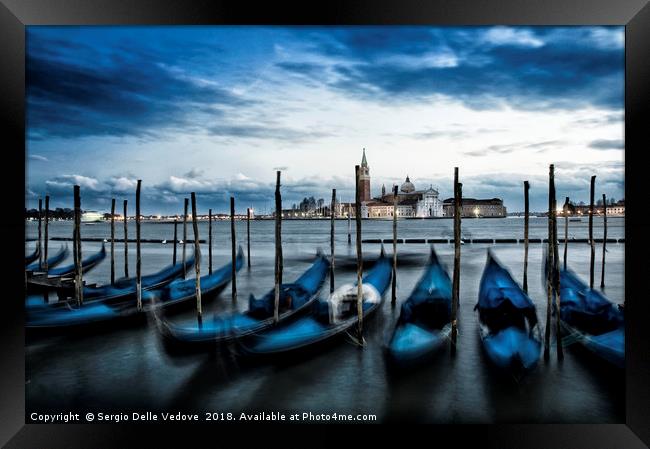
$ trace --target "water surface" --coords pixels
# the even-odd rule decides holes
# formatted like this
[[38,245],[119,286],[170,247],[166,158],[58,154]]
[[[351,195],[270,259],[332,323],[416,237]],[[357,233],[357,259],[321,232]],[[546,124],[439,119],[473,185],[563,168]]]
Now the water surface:
[[[567,347],[564,362],[558,362],[553,348],[549,362],[541,360],[536,370],[518,382],[493,372],[481,350],[474,307],[488,247],[508,267],[516,280],[522,280],[524,244],[468,244],[462,246],[458,349],[454,358],[447,349],[420,369],[400,377],[387,372],[381,348],[399,314],[399,303],[405,300],[420,276],[430,248],[424,244],[398,244],[397,308],[390,306],[390,290],[379,312],[365,323],[366,348],[360,349],[345,338],[313,354],[260,364],[245,363],[222,346],[194,354],[175,354],[164,345],[152,320],[138,325],[86,335],[59,336],[29,340],[26,349],[26,390],[28,411],[133,411],[254,412],[373,413],[380,420],[407,420],[438,423],[548,422],[557,423],[611,423],[624,421],[624,375],[609,369],[575,347]],[[237,274],[238,301],[232,302],[230,287],[204,305],[205,316],[246,309],[248,294],[261,295],[273,287],[274,230],[272,221],[251,221],[251,269],[244,268]],[[284,280],[291,281],[308,268],[319,247],[329,253],[329,221],[284,221],[283,226]],[[463,220],[463,238],[523,238],[523,218]],[[352,245],[347,245],[347,220],[336,221],[336,285],[354,281],[355,229],[352,221]],[[624,302],[624,244],[607,243],[606,294],[615,304]],[[453,220],[401,220],[398,238],[453,238]],[[546,295],[542,282],[543,244],[531,244],[529,258],[529,294],[537,306],[538,317],[545,323]],[[154,273],[172,261],[172,244],[142,244],[143,274]],[[214,222],[213,263],[215,268],[230,262],[230,222]],[[589,280],[589,244],[570,243],[567,263],[585,280]],[[363,239],[392,238],[392,221],[363,221]],[[145,222],[142,226],[142,238],[173,239],[173,224]],[[84,277],[89,282],[106,283],[110,276],[109,257]],[[82,237],[110,237],[109,223],[82,225]],[[530,238],[547,238],[547,221],[543,218],[531,218]],[[624,218],[608,218],[608,238],[624,238]],[[569,224],[569,238],[587,238],[587,218]],[[435,247],[450,273],[453,266],[453,245],[442,244]],[[71,237],[71,222],[55,222],[50,224],[50,236]],[[123,275],[124,243],[117,241],[115,249],[117,278]],[[377,258],[381,244],[363,244],[364,255]],[[596,244],[596,285],[600,282],[602,244]],[[245,246],[246,222],[236,222],[237,241]],[[135,244],[129,244],[129,274],[135,275]],[[101,243],[83,242],[84,256],[99,250]],[[594,237],[602,238],[602,220],[595,218]],[[207,272],[207,245],[202,245],[202,273]],[[27,236],[36,237],[36,223],[27,223]],[[207,238],[207,223],[200,223],[200,238]],[[51,253],[65,242],[50,242]],[[134,223],[129,224],[129,238],[135,237]],[[558,233],[564,237],[564,222],[560,219]],[[122,238],[122,225],[116,226],[116,238]],[[26,252],[33,250],[34,242],[27,242]],[[192,228],[188,225],[188,238],[193,238]]]

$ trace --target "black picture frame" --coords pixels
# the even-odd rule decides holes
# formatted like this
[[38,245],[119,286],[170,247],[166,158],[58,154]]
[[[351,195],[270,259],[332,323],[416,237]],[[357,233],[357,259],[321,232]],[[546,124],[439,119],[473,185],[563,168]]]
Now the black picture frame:
[[[485,447],[550,448],[635,448],[650,445],[650,328],[647,324],[650,299],[646,293],[647,265],[643,261],[650,229],[650,221],[644,214],[643,197],[646,191],[643,158],[648,142],[646,135],[650,79],[650,6],[646,0],[555,0],[537,1],[509,0],[493,1],[441,0],[426,2],[414,0],[387,1],[371,0],[352,2],[332,1],[315,4],[308,2],[282,6],[273,2],[254,4],[246,2],[160,0],[155,2],[144,0],[113,1],[105,0],[0,0],[0,112],[5,129],[3,136],[5,162],[10,176],[5,176],[5,200],[10,203],[0,224],[4,238],[4,258],[10,262],[4,267],[6,279],[0,319],[0,389],[0,443],[10,447],[89,447],[128,447],[133,435],[187,437],[207,433],[216,439],[222,431],[220,427],[195,425],[192,429],[153,425],[49,425],[25,424],[25,394],[23,290],[24,222],[24,196],[20,196],[20,185],[24,187],[25,155],[25,25],[197,24],[417,24],[440,25],[620,25],[626,26],[625,153],[626,227],[625,231],[626,339],[626,423],[618,425],[504,424],[473,426],[438,426],[421,431],[436,436],[436,441],[453,440],[453,444],[478,443]],[[258,436],[287,435],[284,431],[260,432]],[[241,436],[256,434],[238,425]],[[328,433],[319,431],[325,441]]]

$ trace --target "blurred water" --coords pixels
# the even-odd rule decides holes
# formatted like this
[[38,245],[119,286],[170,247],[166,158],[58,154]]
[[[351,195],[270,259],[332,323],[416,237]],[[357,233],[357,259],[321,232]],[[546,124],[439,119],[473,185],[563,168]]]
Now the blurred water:
[[[103,330],[94,335],[58,336],[30,341],[26,349],[27,377],[27,411],[110,410],[128,412],[140,410],[167,411],[257,412],[374,413],[381,420],[410,420],[439,423],[544,422],[597,423],[624,422],[624,376],[593,360],[576,347],[567,348],[563,363],[556,360],[554,346],[549,363],[542,360],[536,370],[519,382],[500,376],[490,368],[481,350],[474,307],[477,300],[478,284],[489,247],[519,281],[523,272],[523,244],[468,244],[462,246],[458,349],[455,358],[447,350],[417,371],[398,377],[387,372],[381,347],[399,314],[399,303],[408,297],[428,257],[428,244],[404,244],[398,246],[398,308],[391,308],[389,297],[375,316],[365,322],[366,347],[361,350],[344,339],[313,354],[275,362],[249,364],[219,348],[195,354],[177,354],[166,350],[152,322],[112,331]],[[237,274],[238,302],[232,303],[230,287],[203,306],[205,315],[246,309],[248,294],[261,295],[273,287],[273,221],[251,221],[251,271],[244,268]],[[329,253],[329,221],[283,221],[284,280],[292,281],[309,266],[319,246]],[[463,220],[463,238],[523,238],[523,218]],[[624,302],[624,244],[607,243],[606,295],[616,303]],[[399,238],[452,238],[452,220],[403,220],[398,223]],[[537,306],[539,319],[545,323],[546,295],[541,279],[543,244],[531,244],[529,258],[529,293]],[[337,285],[354,280],[354,247],[347,244],[347,221],[336,221]],[[171,262],[172,244],[142,244],[143,274],[154,273]],[[214,222],[213,264],[216,268],[230,261],[230,222]],[[568,264],[584,279],[588,281],[590,249],[588,244],[569,244]],[[363,221],[363,238],[392,238],[391,221]],[[142,226],[142,238],[173,238],[173,224],[145,222]],[[84,278],[89,282],[105,283],[110,277],[109,257]],[[107,223],[82,225],[82,237],[109,237],[111,232]],[[624,218],[608,218],[608,238],[624,238]],[[546,219],[531,218],[530,238],[547,238]],[[587,238],[587,218],[569,224],[569,238]],[[72,234],[71,222],[53,222],[50,227],[50,236],[68,237]],[[442,244],[435,247],[450,271],[453,265],[453,245]],[[123,275],[123,242],[116,242],[115,253],[117,278]],[[245,246],[246,222],[236,222],[237,241]],[[378,256],[380,244],[364,244],[364,254],[370,258]],[[135,275],[135,244],[129,244],[129,271]],[[83,242],[84,256],[99,250],[101,243]],[[596,245],[596,284],[600,281],[601,244]],[[207,272],[207,245],[202,245],[202,273]],[[595,218],[594,237],[602,237],[602,220]],[[27,237],[36,235],[36,223],[27,223]],[[207,238],[207,223],[200,223],[200,238]],[[129,223],[129,238],[135,237],[134,223]],[[51,242],[51,253],[65,242]],[[116,238],[122,238],[122,226],[116,226]],[[564,237],[563,220],[559,222],[558,233]],[[26,252],[33,250],[34,242],[27,242]],[[188,238],[193,238],[192,228],[188,225]],[[356,230],[352,221],[353,244]]]

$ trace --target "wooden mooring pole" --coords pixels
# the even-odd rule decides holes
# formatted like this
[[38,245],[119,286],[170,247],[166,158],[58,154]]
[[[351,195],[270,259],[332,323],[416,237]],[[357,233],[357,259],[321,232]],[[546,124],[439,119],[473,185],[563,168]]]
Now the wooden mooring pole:
[[83,285],[81,259],[82,261],[82,254],[80,230],[81,205],[80,200],[80,186],[76,185],[74,187],[74,218],[75,222],[74,229],[74,240],[73,244],[75,249],[74,253],[75,275],[75,288],[76,298],[78,306],[83,305]]
[[524,181],[524,246],[524,260],[523,283],[523,289],[525,293],[528,293],[528,282],[527,273],[528,263],[529,241],[529,181]]
[[38,212],[39,210],[38,217],[38,248],[39,262],[38,267],[39,265],[39,270],[42,270],[43,262],[42,239],[42,217],[43,213],[42,208],[42,200],[43,199],[39,198],[38,205]]
[[332,196],[330,210],[331,221],[330,238],[331,253],[330,262],[330,293],[334,292],[334,276],[335,254],[335,217],[336,195],[336,189],[332,189]]
[[361,214],[360,172],[360,165],[355,165],[355,204],[356,226],[356,242],[357,264],[357,309],[358,319],[357,334],[358,342],[361,346],[364,344],[363,333],[363,293],[362,278],[363,266],[362,243]]
[[173,245],[173,247],[172,265],[176,265],[177,259],[177,241],[178,243],[177,235],[177,231],[178,221],[175,217],[174,222]]
[[232,257],[231,280],[231,284],[232,301],[237,301],[236,271],[236,245],[235,222],[235,201],[234,197],[230,197],[230,210],[231,232],[231,247]]
[[142,311],[141,267],[141,219],[140,202],[141,184],[141,180],[137,180],[136,195],[135,201],[136,205],[135,217],[136,221],[136,292],[137,310]]
[[128,205],[126,198],[123,202],[124,216],[124,224],[123,222],[124,228],[124,275],[127,279],[129,275],[128,264],[128,226],[127,203]]
[[42,270],[47,274],[49,269],[47,260],[48,258],[48,248],[49,238],[48,234],[49,228],[49,195],[46,195],[45,200],[45,212],[44,235],[43,244],[44,248],[43,255],[43,265]]
[[589,220],[589,231],[590,253],[590,288],[593,289],[594,285],[594,273],[595,251],[595,244],[593,238],[593,224],[594,204],[595,186],[595,182],[596,176],[592,175],[590,183],[590,197]]
[[348,245],[351,245],[351,210],[349,202],[348,205],[347,217],[348,231]]
[[552,240],[553,262],[552,270],[553,276],[553,298],[555,302],[555,308],[556,312],[555,316],[556,350],[558,359],[563,361],[563,351],[561,334],[560,315],[560,284],[559,261],[558,239],[557,222],[557,204],[554,177],[554,164],[550,165],[550,186],[552,202]]
[[183,227],[183,234],[182,255],[183,273],[183,277],[185,280],[187,275],[186,262],[186,254],[187,232],[187,226],[188,204],[188,198],[184,198],[184,204]]
[[275,279],[274,302],[274,322],[277,323],[279,318],[279,307],[281,280],[282,274],[281,272],[282,268],[281,259],[282,255],[281,250],[281,212],[282,208],[281,203],[281,195],[280,190],[281,182],[281,171],[277,171],[276,174],[275,205]]
[[391,305],[394,306],[396,305],[396,283],[397,261],[397,209],[398,187],[396,184],[393,188],[393,264],[392,271],[391,294]]
[[[209,274],[211,275],[213,270],[212,267],[212,209],[209,209],[208,220],[209,218],[208,227],[208,260]],[[197,239],[197,237],[194,238]]]
[[115,259],[114,255],[115,245],[115,207],[116,201],[113,197],[111,204],[111,252],[111,285],[114,285],[115,281]]
[[451,335],[451,351],[455,354],[457,337],[457,317],[459,302],[460,270],[461,246],[461,226],[462,204],[462,184],[459,183],[459,174],[458,167],[454,167],[454,267],[452,283],[452,298],[451,321],[452,326]]
[[202,311],[201,296],[200,273],[200,263],[201,259],[199,238],[198,221],[195,192],[191,192],[192,221],[194,237],[195,272],[196,279],[195,280],[195,291],[197,311],[197,318],[200,326],[202,323]]
[[251,208],[247,208],[247,266],[249,270],[251,266],[250,247],[250,224],[251,212]]
[[77,298],[76,285],[76,278],[77,256],[77,219],[75,207],[75,198],[73,195],[73,230],[72,235],[73,257],[74,272],[75,292],[75,299]]
[[553,266],[552,259],[553,255],[552,246],[552,200],[550,191],[551,186],[549,181],[548,211],[547,230],[548,236],[548,240],[545,264],[546,264],[546,289],[547,297],[546,320],[544,342],[544,359],[548,360],[550,356],[551,317],[552,311],[552,291],[553,287],[552,283],[553,275]]
[[603,217],[604,223],[603,221],[604,230],[603,241],[602,256],[601,279],[600,288],[604,290],[605,284],[605,274],[606,252],[607,230],[607,212],[606,195],[604,194],[602,195],[603,207]]
[[567,269],[568,244],[568,239],[569,217],[568,219],[569,211],[569,197],[565,197],[565,202],[563,207],[563,211],[565,216],[564,225],[565,223],[564,243],[563,264],[564,271]]

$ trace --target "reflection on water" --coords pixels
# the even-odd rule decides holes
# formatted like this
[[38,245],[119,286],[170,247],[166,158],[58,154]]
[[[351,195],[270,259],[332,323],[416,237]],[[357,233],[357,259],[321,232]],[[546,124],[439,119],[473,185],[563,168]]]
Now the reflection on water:
[[[563,362],[556,361],[554,348],[550,362],[541,361],[536,369],[518,382],[493,371],[482,352],[473,307],[477,300],[479,282],[488,247],[492,248],[499,260],[510,269],[515,279],[523,279],[523,244],[463,245],[458,349],[454,358],[446,349],[422,367],[402,374],[387,370],[381,348],[399,313],[399,303],[409,295],[428,257],[428,245],[418,244],[399,245],[398,306],[393,310],[388,299],[377,313],[365,323],[366,348],[360,349],[344,337],[314,351],[271,361],[248,361],[236,356],[227,344],[196,353],[178,353],[164,345],[151,319],[117,329],[107,328],[80,335],[48,337],[30,340],[27,349],[27,411],[111,410],[116,411],[171,411],[254,412],[375,413],[380,420],[402,420],[443,423],[536,422],[606,423],[624,421],[624,377],[576,348],[568,347]],[[252,249],[252,269],[238,272],[238,301],[233,304],[229,287],[216,298],[205,300],[204,315],[246,309],[248,294],[261,295],[273,287],[273,222],[255,221],[251,223]],[[288,221],[283,224],[285,280],[293,280],[309,266],[319,246],[329,252],[329,222]],[[464,236],[474,238],[523,238],[523,220],[516,219],[463,220]],[[605,294],[616,303],[624,302],[624,244],[608,244]],[[449,220],[407,220],[399,222],[399,238],[425,238],[448,237],[453,223]],[[546,298],[542,283],[542,244],[530,244],[529,289],[541,321],[545,322]],[[354,246],[347,245],[347,221],[338,221],[336,285],[355,280]],[[144,244],[143,249],[143,274],[153,273],[171,262],[172,245]],[[230,230],[227,221],[214,224],[214,268],[230,262]],[[589,245],[577,243],[569,245],[569,265],[584,279],[589,279]],[[363,221],[363,238],[391,238],[391,222]],[[174,225],[143,223],[143,238],[171,238]],[[84,278],[89,282],[105,283],[110,276],[110,256]],[[81,227],[83,237],[109,237],[108,223]],[[624,238],[623,219],[609,218],[608,237]],[[71,222],[52,222],[50,236],[71,236]],[[545,238],[547,220],[532,218],[531,238]],[[437,245],[438,254],[450,270],[453,265],[453,245]],[[569,235],[576,238],[587,238],[587,219],[580,223],[570,222]],[[122,275],[123,243],[116,244],[116,273]],[[366,244],[363,251],[370,260],[378,256],[380,244]],[[99,250],[101,243],[83,243],[84,255]],[[596,281],[600,280],[600,253],[602,246],[597,244]],[[245,238],[245,222],[237,222],[237,234]],[[132,243],[129,264],[133,273],[136,254]],[[207,245],[203,245],[203,270],[207,270]],[[36,225],[28,223],[28,236],[36,236]],[[603,236],[600,222],[596,220],[595,237]],[[207,225],[201,224],[202,237],[207,236]],[[193,315],[192,309],[179,314]],[[560,221],[559,234],[565,235]]]

